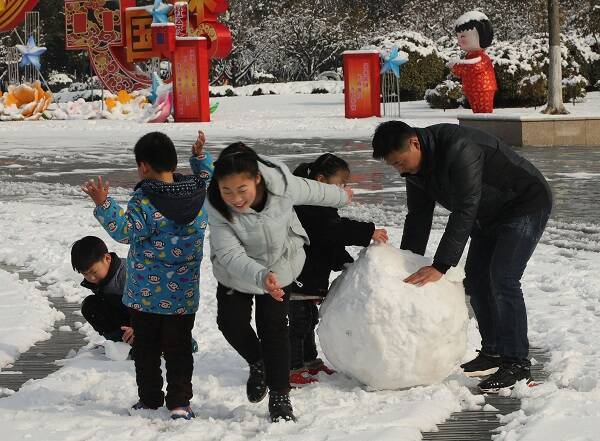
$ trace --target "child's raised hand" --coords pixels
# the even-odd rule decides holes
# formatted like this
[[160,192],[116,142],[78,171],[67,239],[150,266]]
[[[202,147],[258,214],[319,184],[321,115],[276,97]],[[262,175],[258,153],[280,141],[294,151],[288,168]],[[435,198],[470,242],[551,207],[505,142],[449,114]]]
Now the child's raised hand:
[[198,136],[192,147],[192,155],[195,156],[200,156],[204,153],[203,152],[204,145],[206,141],[206,137],[203,131],[199,129],[198,134]]
[[98,181],[97,183],[92,179],[84,183],[81,188],[93,201],[97,206],[102,205],[106,200],[108,196],[109,190],[109,181],[104,182],[102,177],[98,175]]
[[281,287],[278,282],[275,273],[269,272],[265,277],[264,281],[264,285],[269,294],[277,301],[281,302],[283,301],[283,297],[285,293]]
[[387,232],[385,229],[375,229],[373,234],[372,236],[372,240],[379,243],[385,243],[389,240]]

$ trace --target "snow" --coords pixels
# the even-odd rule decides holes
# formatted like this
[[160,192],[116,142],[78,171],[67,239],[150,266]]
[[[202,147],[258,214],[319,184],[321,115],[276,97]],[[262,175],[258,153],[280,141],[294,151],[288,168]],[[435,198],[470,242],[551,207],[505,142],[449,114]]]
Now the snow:
[[[122,121],[44,121],[26,122],[31,129],[60,140],[58,144],[43,147],[49,152],[81,152],[91,136],[107,144],[98,154],[122,152],[125,145],[131,147],[138,137],[149,131],[160,130],[176,138],[189,138],[195,136],[199,128],[205,131],[210,139],[234,140],[241,139],[290,138],[301,139],[319,138],[326,139],[369,139],[378,124],[387,120],[383,118],[344,119],[344,96],[340,94],[306,95],[286,95],[244,96],[210,99],[219,102],[219,108],[212,116],[212,123],[145,124]],[[401,102],[401,119],[411,125],[420,127],[438,123],[458,123],[458,116],[474,115],[470,109],[430,109],[425,101]],[[14,155],[23,150],[23,125],[19,122],[0,123],[0,135],[7,144],[12,143],[9,150]],[[585,103],[566,106],[572,118],[578,115],[598,115],[600,107],[600,92],[589,92]],[[493,115],[528,115],[542,118],[539,108],[507,108],[495,110]]]
[[[90,344],[62,363],[61,369],[44,379],[28,382],[18,393],[0,389],[0,419],[2,441],[83,439],[90,440],[245,440],[421,440],[420,431],[431,430],[453,412],[463,409],[482,410],[483,398],[468,391],[475,383],[461,375],[457,367],[448,378],[437,384],[405,390],[369,392],[361,383],[344,375],[320,376],[318,384],[292,391],[291,398],[299,420],[297,424],[268,424],[266,402],[252,406],[245,399],[246,364],[229,346],[216,327],[215,282],[208,257],[204,258],[201,279],[201,305],[192,334],[201,348],[195,356],[193,407],[199,417],[190,422],[170,422],[164,409],[148,417],[129,417],[127,409],[137,398],[133,363],[129,360],[114,361],[92,347],[105,341],[86,323],[80,329]],[[0,124],[0,229],[3,241],[0,251],[0,262],[33,271],[41,282],[48,284],[47,293],[0,270],[0,348],[11,348],[10,360],[37,340],[46,338],[59,314],[51,311],[46,296],[62,296],[70,302],[81,302],[87,293],[79,285],[82,277],[72,271],[68,250],[75,240],[91,233],[104,239],[111,250],[125,256],[127,248],[112,241],[93,219],[91,204],[74,184],[33,181],[13,164],[49,168],[67,179],[75,175],[61,173],[81,169],[83,182],[86,170],[101,170],[107,162],[116,168],[134,168],[132,148],[139,136],[151,130],[163,130],[181,144],[190,142],[200,128],[206,131],[213,153],[231,141],[264,139],[299,140],[294,148],[277,156],[285,161],[315,154],[315,138],[338,140],[340,145],[351,145],[342,140],[369,140],[376,125],[386,119],[344,120],[343,95],[295,95],[222,98],[211,124],[169,124],[151,125],[122,121],[61,121],[9,122]],[[557,441],[566,439],[595,440],[600,429],[600,328],[597,323],[600,316],[600,225],[551,221],[522,280],[528,312],[531,345],[549,350],[550,362],[544,365],[551,378],[533,389],[519,387],[516,393],[523,398],[523,410],[504,418],[499,440]],[[375,204],[353,204],[340,213],[387,227],[392,247],[399,247],[406,209],[399,206],[393,208]],[[415,127],[442,122],[457,123],[457,116],[471,114],[470,110],[431,110],[424,101],[402,103],[402,119]],[[600,109],[600,92],[591,92],[584,103],[566,107],[577,115],[592,114]],[[433,255],[446,220],[443,210],[436,209],[427,257]],[[473,319],[469,321],[468,348],[461,361],[471,359],[480,341]],[[31,323],[16,333],[2,328],[18,317],[21,323],[31,317]],[[559,179],[592,179],[595,169],[589,168]],[[536,114],[540,109],[497,109],[498,114]],[[117,187],[110,189],[122,203],[127,200],[128,189]],[[405,191],[403,179],[393,184],[399,194]],[[369,191],[369,187],[354,182],[353,186]],[[29,343],[21,342],[31,332]]]
[[460,26],[471,21],[489,21],[488,17],[483,13],[477,10],[473,10],[465,13],[462,15],[455,21],[454,26],[455,28]]
[[[49,339],[54,322],[63,318],[63,314],[52,308],[46,296],[32,283],[25,280],[19,280],[19,276],[0,269],[0,369],[15,361],[19,354],[28,350],[35,342]],[[2,227],[3,235],[5,231]]]
[[462,280],[454,282],[445,277],[438,282],[419,287],[403,283],[404,279],[422,267],[431,265],[431,260],[407,251],[402,251],[387,245],[373,245],[361,252],[360,257],[336,280],[320,310],[321,321],[317,332],[325,355],[337,370],[357,379],[372,390],[395,389],[438,383],[445,379],[465,354],[466,346],[468,317]]

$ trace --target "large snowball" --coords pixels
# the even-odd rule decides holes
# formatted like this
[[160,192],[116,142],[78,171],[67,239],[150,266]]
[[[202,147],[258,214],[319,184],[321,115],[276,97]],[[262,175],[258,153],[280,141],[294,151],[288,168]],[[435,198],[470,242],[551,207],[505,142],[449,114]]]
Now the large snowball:
[[353,377],[373,389],[395,389],[435,383],[445,379],[465,353],[468,316],[462,283],[450,282],[446,276],[437,282],[418,287],[404,283],[403,279],[424,266],[431,265],[431,261],[421,256],[386,245],[374,245],[362,251],[359,257],[334,283],[321,309],[321,319],[318,329],[318,335],[324,354],[337,370]]

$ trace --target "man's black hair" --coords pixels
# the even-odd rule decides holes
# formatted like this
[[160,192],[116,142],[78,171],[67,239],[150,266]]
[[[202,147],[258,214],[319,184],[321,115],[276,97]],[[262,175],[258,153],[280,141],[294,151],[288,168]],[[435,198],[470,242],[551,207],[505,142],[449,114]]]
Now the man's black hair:
[[177,154],[172,140],[166,135],[160,132],[151,132],[141,137],[137,142],[134,148],[135,159],[138,165],[142,162],[147,163],[155,172],[174,172],[177,166]]
[[388,121],[380,124],[376,129],[372,140],[373,154],[373,158],[378,159],[384,159],[389,154],[395,151],[400,151],[405,150],[408,146],[408,139],[416,135],[415,129],[401,121]]
[[89,270],[91,266],[102,259],[108,252],[107,246],[100,238],[93,236],[87,236],[78,240],[72,245],[71,254],[71,261],[73,269],[79,273],[83,273]]

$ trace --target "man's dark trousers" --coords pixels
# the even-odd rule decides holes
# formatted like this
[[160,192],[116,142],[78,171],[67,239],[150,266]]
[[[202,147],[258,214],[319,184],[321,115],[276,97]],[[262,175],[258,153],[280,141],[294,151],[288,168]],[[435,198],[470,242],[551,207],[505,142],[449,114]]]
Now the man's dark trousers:
[[527,315],[521,285],[521,278],[544,230],[550,214],[550,208],[535,213],[511,218],[501,222],[492,227],[483,229],[476,225],[471,232],[471,240],[465,268],[466,277],[464,283],[466,294],[470,296],[470,301],[476,317],[482,339],[482,351],[488,354],[499,354],[505,362],[512,363],[529,364],[528,358],[529,344],[527,334]]

